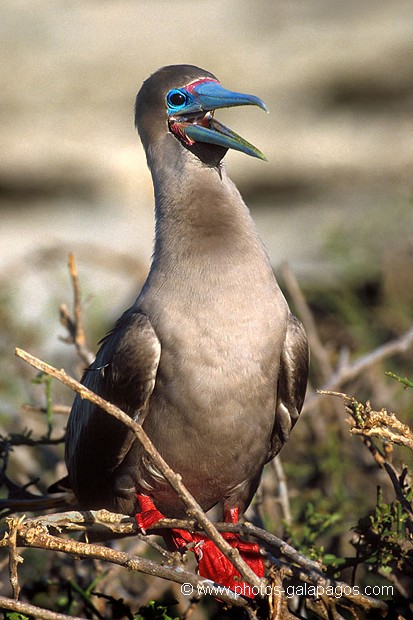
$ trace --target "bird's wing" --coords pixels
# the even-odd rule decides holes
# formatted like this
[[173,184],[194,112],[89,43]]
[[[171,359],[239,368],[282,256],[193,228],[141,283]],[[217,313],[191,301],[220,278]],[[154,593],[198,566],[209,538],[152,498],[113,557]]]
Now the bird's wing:
[[269,460],[274,457],[289,438],[290,432],[297,421],[303,405],[308,377],[309,363],[309,352],[307,338],[302,324],[294,315],[290,314],[283,349],[281,355],[278,383],[278,395],[276,415]]
[[95,362],[100,375],[100,384],[106,398],[122,409],[127,413],[141,422],[146,406],[154,388],[161,350],[160,343],[149,319],[142,312],[129,310],[119,319],[112,331],[102,340],[102,345]]
[[[143,313],[130,309],[119,319],[114,328],[103,340],[99,351],[94,362],[85,372],[82,379],[84,385],[119,407],[139,422],[143,421],[149,400],[154,388],[161,349],[160,343],[148,318]],[[80,396],[76,396],[68,422],[66,442],[66,459],[71,485],[81,503],[88,503],[91,507],[103,497],[113,483],[113,472],[123,460],[134,439],[132,433],[121,423],[87,400],[82,400]]]

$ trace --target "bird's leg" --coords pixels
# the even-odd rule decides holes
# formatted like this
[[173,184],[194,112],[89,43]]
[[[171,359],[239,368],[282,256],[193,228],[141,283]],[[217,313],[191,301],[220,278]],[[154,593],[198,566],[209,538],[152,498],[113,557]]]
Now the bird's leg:
[[223,513],[225,523],[234,523],[234,524],[238,523],[239,519],[239,511],[238,507],[230,507],[232,508],[228,508],[224,509],[224,515]]
[[142,494],[137,494],[137,498],[140,510],[135,516],[136,523],[143,534],[146,534],[146,530],[156,523],[160,520],[164,518],[164,516],[156,507],[152,500],[148,495]]
[[[234,567],[231,562],[206,535],[193,533],[175,528],[168,530],[160,530],[159,534],[163,537],[170,550],[181,550],[190,548],[194,553],[198,562],[199,575],[231,589],[237,593],[250,598],[255,598],[249,584],[243,581],[239,573]],[[232,547],[237,549],[243,559],[259,577],[264,577],[264,565],[258,544],[242,541],[237,533],[225,532],[221,534]],[[141,511],[136,514],[136,522],[143,533],[165,516],[158,510],[150,497],[143,494],[136,494]],[[238,523],[239,514],[237,506],[224,510],[224,521],[228,523]]]
[[[242,541],[238,534],[233,534],[237,544],[231,545],[238,549],[241,556],[244,560],[257,575],[259,577],[264,577],[265,569],[259,545],[256,543]],[[224,509],[224,522],[231,523],[239,523],[239,507]]]
[[[199,572],[201,576],[208,578],[235,591],[236,593],[250,598],[254,598],[255,594],[248,583],[243,581],[239,573],[234,567],[230,561],[218,548],[213,542],[204,536],[199,536],[199,541],[194,550],[198,560]],[[241,540],[239,534],[230,532],[225,532],[221,534],[230,545],[238,550],[242,558],[259,577],[264,577],[264,565],[258,544],[249,542],[245,542]],[[224,510],[224,521],[227,523],[237,523],[239,519],[239,510],[236,506]]]
[[[140,511],[136,513],[135,518],[137,524],[142,533],[146,535],[146,530],[150,529],[153,525],[165,517],[156,507],[152,499],[148,495],[142,494],[137,494],[138,503],[140,507]],[[194,537],[190,532],[180,529],[175,528],[171,529],[159,530],[159,534],[163,537],[166,543],[171,550],[183,549],[189,544],[194,542]]]

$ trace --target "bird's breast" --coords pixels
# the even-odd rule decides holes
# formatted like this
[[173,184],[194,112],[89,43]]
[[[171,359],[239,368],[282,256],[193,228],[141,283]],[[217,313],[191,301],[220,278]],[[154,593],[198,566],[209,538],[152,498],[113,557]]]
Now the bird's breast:
[[[171,467],[178,472],[204,508],[208,508],[228,494],[235,487],[256,478],[268,457],[275,417],[279,364],[287,323],[288,308],[274,277],[263,250],[251,243],[252,251],[242,251],[233,245],[217,253],[218,243],[211,252],[204,245],[187,252],[194,260],[176,260],[173,273],[155,260],[148,284],[137,303],[149,319],[161,346],[161,355],[154,388],[143,426],[162,455]],[[173,514],[175,497],[159,480],[157,473],[141,467],[140,484],[142,488],[151,491],[164,510]]]
[[[156,300],[157,311],[151,320],[161,344],[161,358],[147,422],[159,436],[168,425],[196,442],[206,435],[212,440],[226,432],[237,442],[236,436],[255,425],[263,427],[263,433],[269,436],[274,417],[279,358],[285,333],[286,304],[271,273],[258,275],[251,272],[247,278],[244,264],[244,280],[235,266],[230,273],[211,274],[207,283],[205,273],[192,282],[189,278],[175,282],[174,291],[168,290],[166,283],[158,290]],[[161,430],[158,420],[161,416],[166,423]],[[253,416],[258,418],[252,423]]]

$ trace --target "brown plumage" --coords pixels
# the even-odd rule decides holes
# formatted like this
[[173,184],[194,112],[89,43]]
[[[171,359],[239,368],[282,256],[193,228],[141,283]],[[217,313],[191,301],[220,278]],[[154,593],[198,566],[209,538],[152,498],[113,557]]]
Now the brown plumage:
[[[169,465],[182,475],[183,482],[206,511],[220,501],[225,509],[238,508],[242,514],[255,493],[265,463],[278,453],[298,418],[304,398],[308,371],[308,347],[302,325],[290,312],[248,210],[221,162],[226,152],[225,140],[209,115],[212,107],[199,109],[198,115],[172,113],[166,98],[180,102],[179,93],[198,96],[191,85],[201,83],[199,99],[205,101],[205,88],[220,89],[215,76],[196,67],[184,65],[165,67],[148,78],[137,95],[136,124],[145,149],[154,184],[156,215],[156,240],[151,268],[146,282],[132,308],[128,309],[104,340],[94,362],[84,375],[83,383],[117,405],[139,421]],[[80,503],[89,508],[103,507],[131,514],[138,509],[136,493],[148,494],[162,513],[175,518],[185,516],[184,506],[143,453],[127,429],[89,402],[76,397],[68,423],[66,458],[70,482]],[[216,143],[191,140],[191,135],[204,129],[205,139]],[[229,147],[244,150],[235,138]],[[265,106],[249,95],[248,103]]]

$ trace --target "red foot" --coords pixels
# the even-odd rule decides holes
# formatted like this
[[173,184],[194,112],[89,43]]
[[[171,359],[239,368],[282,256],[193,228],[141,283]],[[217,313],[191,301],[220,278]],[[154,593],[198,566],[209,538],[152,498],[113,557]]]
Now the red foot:
[[[254,598],[250,585],[243,581],[239,573],[215,544],[204,535],[191,533],[187,531],[178,529],[173,529],[161,533],[165,540],[172,549],[180,549],[187,547],[190,543],[194,543],[191,549],[197,558],[200,575],[228,588],[243,596]],[[238,534],[228,532],[221,534],[232,547],[238,549],[242,558],[259,577],[264,577],[264,565],[258,544],[241,541]],[[153,525],[164,517],[154,504],[149,496],[137,494],[137,498],[141,509],[136,515],[136,522],[143,533]],[[228,523],[238,523],[238,508],[232,508],[224,512],[224,521]]]
[[143,534],[146,534],[146,530],[163,518],[164,516],[156,507],[150,497],[146,495],[139,495],[138,493],[137,497],[140,507],[140,512],[135,515],[135,519],[139,528],[140,528]]
[[[254,598],[254,594],[251,589],[251,587],[247,582],[243,581],[239,573],[230,562],[212,541],[206,538],[204,543],[197,555],[200,575],[213,580],[218,583],[232,589],[239,594],[250,598]],[[256,574],[260,578],[264,576],[264,565],[258,544],[245,542],[241,541],[238,534],[229,532],[221,534],[225,539],[233,548],[237,548],[242,558]],[[232,508],[224,512],[224,521],[228,523],[238,523],[238,508]]]
[[[146,531],[159,521],[164,518],[164,515],[158,510],[150,497],[143,494],[137,494],[137,499],[141,510],[135,516],[136,523],[144,535]],[[193,535],[188,531],[176,529],[159,532],[164,538],[169,547],[173,549],[180,549],[187,546],[190,543],[194,541]]]

